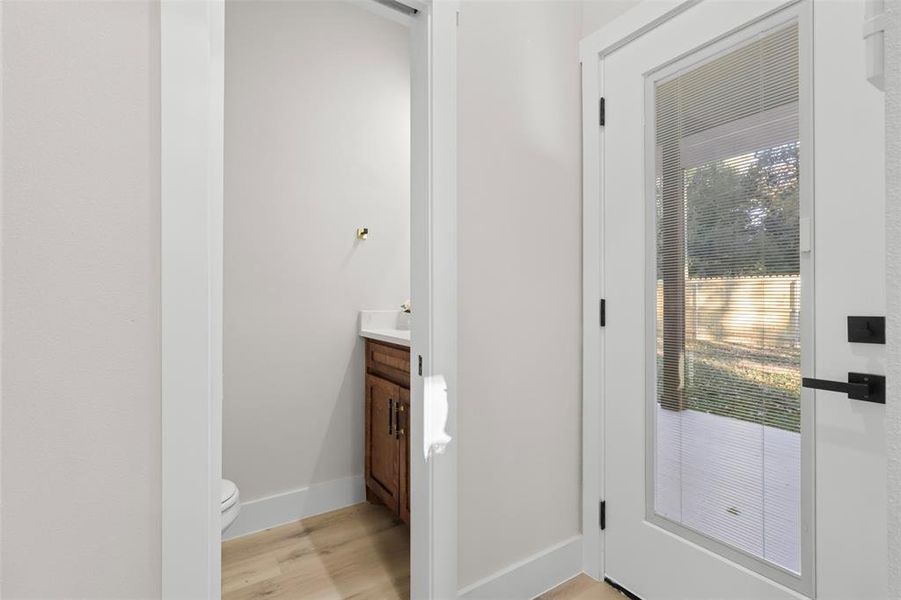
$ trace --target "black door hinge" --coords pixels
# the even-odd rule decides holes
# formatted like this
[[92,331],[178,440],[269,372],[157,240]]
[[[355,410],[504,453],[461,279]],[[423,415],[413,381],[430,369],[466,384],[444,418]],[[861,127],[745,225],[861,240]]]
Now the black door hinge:
[[605,126],[605,98],[601,97],[599,100],[599,126]]
[[606,303],[605,299],[600,299],[599,309],[600,317],[600,326],[605,328],[606,322]]
[[422,372],[423,360],[421,355],[418,355],[418,375],[422,377]]
[[606,502],[603,500],[601,500],[599,506],[599,524],[601,530],[605,530],[606,526]]

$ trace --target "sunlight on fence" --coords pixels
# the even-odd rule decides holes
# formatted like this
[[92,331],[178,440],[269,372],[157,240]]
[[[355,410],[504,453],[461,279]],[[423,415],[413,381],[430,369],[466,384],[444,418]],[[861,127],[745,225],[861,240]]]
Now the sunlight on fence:
[[[690,278],[685,283],[685,354],[683,378],[688,408],[794,431],[800,431],[800,276],[787,276],[722,278]],[[657,282],[657,327],[660,332],[663,326],[663,285]],[[658,338],[658,360],[662,355],[662,347]]]
[[[694,340],[738,345],[747,348],[770,349],[775,346],[791,349],[799,349],[800,277],[796,275],[784,276],[722,278],[690,278],[686,280],[685,295],[685,329],[686,337]],[[657,282],[657,326],[660,331],[663,326],[663,283]]]

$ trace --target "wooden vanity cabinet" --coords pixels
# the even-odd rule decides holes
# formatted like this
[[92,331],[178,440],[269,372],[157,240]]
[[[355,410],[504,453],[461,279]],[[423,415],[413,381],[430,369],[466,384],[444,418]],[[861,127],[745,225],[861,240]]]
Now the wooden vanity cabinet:
[[410,511],[410,451],[409,420],[410,410],[409,405],[410,391],[405,388],[400,388],[400,421],[399,444],[399,504],[398,515],[401,520],[409,525]]
[[410,357],[408,348],[366,339],[365,410],[365,477],[368,500],[381,502],[395,513],[398,518],[409,524],[409,424]]
[[378,377],[366,374],[366,482],[370,492],[388,507],[398,506],[399,498],[399,442],[394,431],[395,409],[395,402],[399,402],[400,395],[398,386]]

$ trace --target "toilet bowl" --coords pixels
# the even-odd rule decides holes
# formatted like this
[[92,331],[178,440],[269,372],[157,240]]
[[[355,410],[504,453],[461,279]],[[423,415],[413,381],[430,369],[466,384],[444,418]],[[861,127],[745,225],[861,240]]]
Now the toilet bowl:
[[234,521],[240,511],[239,492],[235,483],[226,479],[221,479],[221,530],[223,534]]

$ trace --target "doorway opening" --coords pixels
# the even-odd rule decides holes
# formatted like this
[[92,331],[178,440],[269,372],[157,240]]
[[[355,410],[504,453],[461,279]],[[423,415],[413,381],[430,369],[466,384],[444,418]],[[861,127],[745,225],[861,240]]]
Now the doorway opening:
[[222,599],[264,595],[273,589],[295,597],[372,595],[387,598],[409,598],[410,572],[410,449],[411,323],[418,315],[411,305],[411,96],[410,15],[375,3],[287,1],[275,2],[238,1],[225,3],[223,350],[223,513]]
[[[162,584],[164,598],[217,598],[223,594],[221,543],[224,512],[240,502],[244,505],[228,529],[236,535],[305,517],[338,520],[335,515],[313,516],[349,504],[351,514],[379,514],[401,532],[409,525],[409,578],[387,574],[396,593],[417,598],[450,596],[456,593],[455,330],[455,114],[456,2],[350,0],[346,2],[229,3],[228,10],[249,10],[249,21],[264,17],[252,10],[317,10],[320,28],[299,40],[285,29],[290,19],[271,18],[261,32],[228,16],[222,0],[164,4],[161,9],[162,133],[162,247],[163,481]],[[394,59],[406,52],[406,70],[393,62],[390,91],[378,96],[377,69],[353,65],[353,41],[345,36],[355,17],[402,28],[400,39],[386,32],[368,34],[370,46],[392,37]],[[288,51],[259,60],[274,41],[289,44],[330,43],[328,60],[344,60],[354,77],[327,81],[327,74],[296,64],[279,72]],[[227,417],[226,433],[251,424],[272,426],[255,428],[224,454],[233,485],[223,484],[223,384],[247,403]],[[385,484],[385,462],[396,462],[399,499],[402,458],[409,492],[403,505],[366,492],[374,478]],[[324,274],[328,264],[377,282],[338,289]],[[377,374],[397,388],[384,399],[362,383],[387,364],[397,372]],[[308,356],[344,337],[346,355],[320,364]],[[401,124],[381,117],[372,129],[364,118],[379,106],[389,111],[407,107]],[[378,331],[408,338],[377,339],[381,348],[407,353],[406,362],[368,350]],[[304,389],[325,400],[288,415],[285,401],[305,402]],[[285,473],[308,475],[309,485],[278,491]],[[380,439],[379,454],[366,461],[366,423]],[[388,257],[407,254],[406,267],[387,267]],[[335,330],[317,330],[342,306]],[[388,165],[407,163],[408,174],[388,174]],[[376,148],[379,138],[395,140],[401,148]],[[389,415],[394,458],[385,453]],[[326,439],[338,439],[348,447],[322,449]],[[269,451],[270,464],[243,459]],[[251,62],[231,73],[230,57]],[[343,109],[358,112],[344,119],[328,119]],[[385,552],[392,557],[407,555],[403,545]],[[318,392],[313,389],[319,377],[333,380]],[[386,283],[406,279],[408,293]],[[297,442],[314,444],[314,451],[288,447]],[[322,35],[327,22],[335,26],[332,40]],[[304,67],[308,83],[320,77],[317,86],[302,88]],[[372,300],[361,299],[366,289],[383,295]],[[233,44],[250,54],[225,52]],[[344,428],[359,434],[328,435]],[[407,210],[397,206],[407,196]]]

